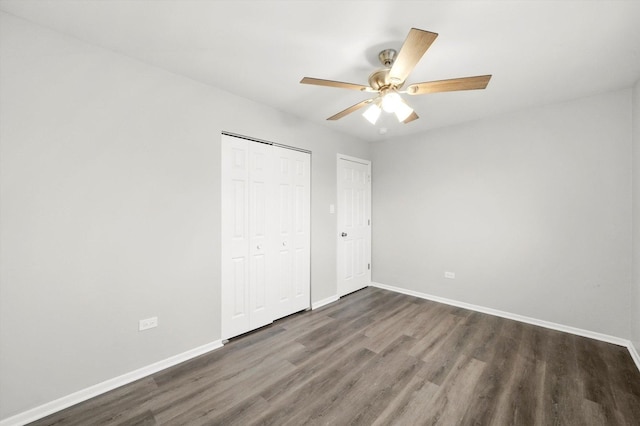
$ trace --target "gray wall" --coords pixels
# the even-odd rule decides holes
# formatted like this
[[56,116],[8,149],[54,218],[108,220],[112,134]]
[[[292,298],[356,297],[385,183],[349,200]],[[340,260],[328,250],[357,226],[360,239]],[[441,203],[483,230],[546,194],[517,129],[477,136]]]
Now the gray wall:
[[[429,132],[418,136],[373,144],[373,281],[394,286],[624,338],[630,338],[631,246],[631,89],[525,111]],[[456,280],[443,279],[444,270],[456,272]]]
[[[1,203],[0,278],[0,418],[4,418],[152,363],[219,339],[220,267],[220,132],[226,130],[312,150],[312,298],[315,302],[336,294],[335,259],[335,215],[330,215],[328,205],[335,202],[337,152],[369,159],[369,145],[250,101],[44,29],[2,13],[0,25],[0,113]],[[159,316],[159,327],[141,334],[137,330],[138,319]]]
[[633,335],[632,339],[637,352],[640,353],[640,79],[635,85],[633,91],[633,105],[632,109],[633,115],[633,287],[634,291],[633,304],[633,314],[631,318]]

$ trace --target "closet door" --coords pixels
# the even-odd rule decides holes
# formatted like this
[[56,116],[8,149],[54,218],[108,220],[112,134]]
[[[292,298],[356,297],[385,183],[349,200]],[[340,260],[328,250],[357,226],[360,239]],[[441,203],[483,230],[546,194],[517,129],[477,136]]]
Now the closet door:
[[294,173],[293,178],[293,243],[295,252],[293,258],[293,272],[294,280],[292,310],[288,314],[311,308],[310,280],[310,232],[311,228],[310,217],[310,210],[311,202],[310,198],[311,184],[311,154],[293,150],[292,157]]
[[222,338],[227,339],[268,324],[273,320],[310,307],[310,155],[295,151],[223,135],[221,177],[222,182],[221,307]]
[[250,329],[249,300],[249,213],[249,141],[223,135],[221,152],[222,204],[221,218],[222,222],[221,235],[222,239],[221,252],[221,292],[222,338],[227,338],[244,333]]
[[274,236],[273,215],[273,186],[272,182],[273,164],[273,153],[272,146],[260,143],[248,142],[249,150],[249,190],[248,213],[249,225],[248,229],[249,241],[248,249],[249,255],[249,278],[248,295],[250,323],[250,329],[256,329],[274,321],[273,296],[270,286],[273,281],[272,265],[274,259],[273,240]]
[[278,317],[283,317],[310,307],[310,154],[282,148],[274,147],[276,196],[277,206],[277,216],[276,220],[277,228],[276,239],[277,259],[274,265],[275,288],[276,296],[276,310]]

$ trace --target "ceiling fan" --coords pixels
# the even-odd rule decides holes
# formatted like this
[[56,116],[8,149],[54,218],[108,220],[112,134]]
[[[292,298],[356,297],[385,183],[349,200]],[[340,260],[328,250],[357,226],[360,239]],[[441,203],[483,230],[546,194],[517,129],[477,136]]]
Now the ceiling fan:
[[404,100],[399,94],[418,95],[438,92],[485,89],[492,75],[477,76],[410,84],[404,91],[400,90],[404,85],[408,76],[436,38],[438,34],[414,28],[411,29],[398,54],[394,49],[383,50],[378,56],[384,68],[375,71],[368,77],[369,86],[307,77],[303,78],[299,83],[355,90],[370,93],[377,93],[376,97],[362,101],[328,118],[327,120],[337,120],[364,107],[369,106],[363,115],[372,125],[376,123],[382,111],[395,114],[399,122],[408,123],[419,118],[415,112]]

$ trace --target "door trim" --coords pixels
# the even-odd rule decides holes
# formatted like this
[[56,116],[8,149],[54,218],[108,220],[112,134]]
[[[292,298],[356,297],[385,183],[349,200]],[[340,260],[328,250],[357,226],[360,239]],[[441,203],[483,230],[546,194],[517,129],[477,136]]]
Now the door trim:
[[367,180],[367,208],[369,212],[369,216],[370,224],[367,233],[367,250],[366,254],[370,267],[368,270],[368,281],[367,286],[370,286],[372,281],[371,279],[373,266],[371,262],[372,244],[372,228],[373,224],[372,213],[372,161],[356,157],[338,153],[336,161],[336,216],[335,221],[336,237],[336,293],[339,298],[351,292],[340,288],[340,272],[338,269],[338,255],[340,251],[338,247],[341,241],[340,232],[338,221],[338,216],[340,209],[340,198],[339,189],[340,175],[339,177],[340,170],[339,166],[340,160],[344,160],[368,166],[367,171],[369,177]]

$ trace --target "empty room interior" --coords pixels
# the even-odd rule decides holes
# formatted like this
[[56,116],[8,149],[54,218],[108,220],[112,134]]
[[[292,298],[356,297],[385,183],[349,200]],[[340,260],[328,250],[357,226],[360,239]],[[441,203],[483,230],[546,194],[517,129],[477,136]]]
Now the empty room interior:
[[195,425],[308,424],[639,425],[640,409],[640,1],[416,1],[0,0],[0,425]]

